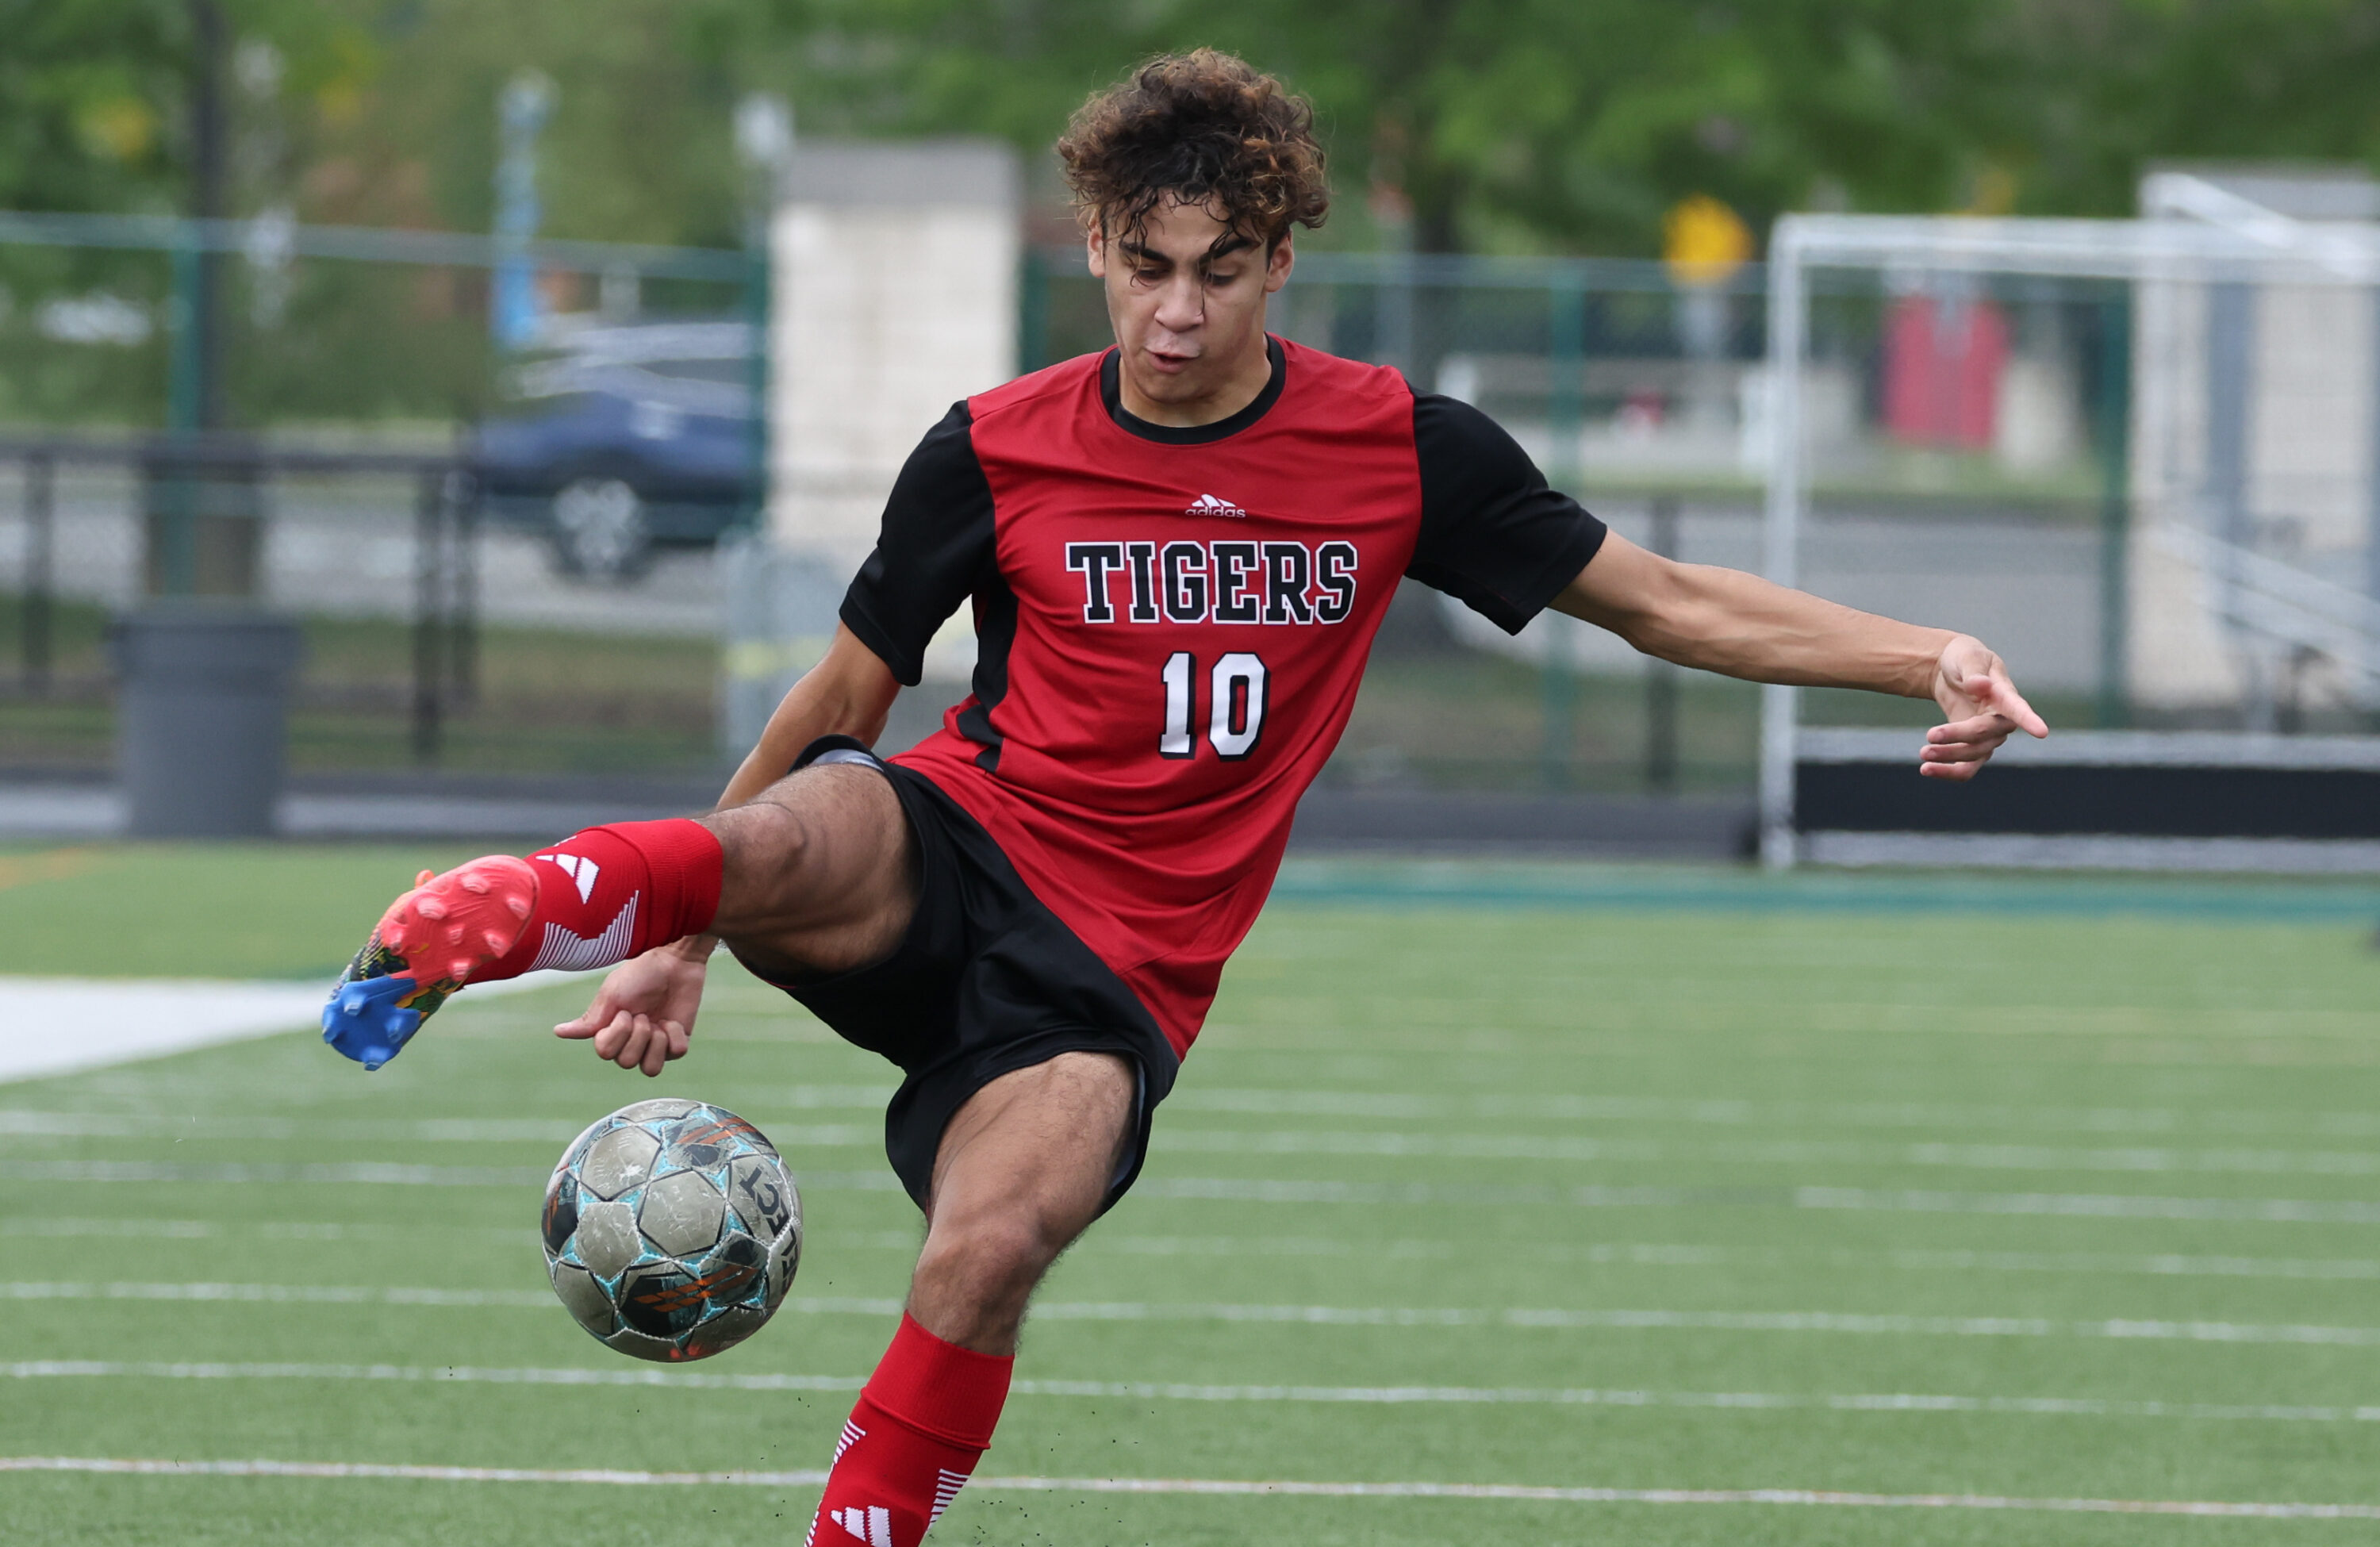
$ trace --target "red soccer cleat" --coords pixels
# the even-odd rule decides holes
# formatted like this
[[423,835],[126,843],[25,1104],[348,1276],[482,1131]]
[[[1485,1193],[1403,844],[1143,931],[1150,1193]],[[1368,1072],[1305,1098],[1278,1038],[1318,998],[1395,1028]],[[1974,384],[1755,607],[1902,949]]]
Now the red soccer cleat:
[[338,1051],[375,1070],[396,1054],[421,1023],[478,971],[513,950],[535,908],[540,881],[530,862],[514,856],[488,856],[436,876],[424,870],[413,889],[397,897],[340,978],[323,1012],[324,1040]]

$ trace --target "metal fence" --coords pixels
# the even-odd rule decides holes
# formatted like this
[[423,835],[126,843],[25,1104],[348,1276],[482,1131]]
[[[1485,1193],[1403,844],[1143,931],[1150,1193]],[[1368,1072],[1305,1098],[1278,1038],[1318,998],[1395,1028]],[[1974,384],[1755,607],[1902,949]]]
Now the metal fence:
[[[311,774],[426,767],[493,773],[665,773],[710,767],[715,759],[716,591],[707,553],[672,556],[634,591],[558,574],[542,534],[486,520],[471,463],[455,454],[307,451],[232,439],[49,437],[0,439],[0,616],[14,670],[0,669],[0,770],[72,778],[101,776],[114,759],[112,618],[174,589],[246,599],[300,620],[306,640],[292,722],[291,767]],[[165,577],[179,566],[189,581],[177,589]]]
[[[719,652],[770,649],[726,625],[732,577],[702,542],[665,552],[630,584],[557,572],[548,514],[485,497],[480,478],[457,479],[467,433],[520,379],[486,337],[487,275],[528,261],[588,327],[666,317],[752,315],[760,288],[752,255],[551,243],[516,251],[476,237],[0,215],[0,424],[15,427],[0,464],[0,627],[16,644],[15,673],[0,672],[0,769],[103,767],[110,737],[104,631],[110,611],[184,582],[171,544],[152,541],[164,450],[133,432],[199,419],[182,311],[200,258],[223,264],[223,418],[272,446],[308,445],[256,477],[254,594],[309,621],[294,756],[299,768],[458,767],[514,772],[715,766],[722,757]],[[2131,369],[2128,306],[2110,293],[2013,283],[1958,294],[1873,276],[1818,287],[1802,404],[1820,459],[1800,576],[1809,588],[1861,606],[1970,627],[2003,645],[2066,723],[2126,715],[2119,655]],[[1500,420],[1553,477],[1632,539],[1685,559],[1758,569],[1770,412],[1766,275],[1754,264],[1718,285],[1681,285],[1658,263],[1305,252],[1273,316],[1279,331],[1321,348],[1399,365],[1419,387],[1467,398]],[[1330,782],[1347,788],[1748,792],[1758,762],[1757,693],[1744,685],[1666,670],[1596,630],[1550,617],[1512,640],[1462,609],[1417,590],[1399,598]],[[1103,301],[1075,250],[1029,251],[1020,291],[1020,357],[1026,367],[1106,344]],[[1829,714],[1892,717],[1894,707],[1846,700]],[[450,481],[426,498],[430,467]]]
[[[757,254],[235,221],[0,213],[0,615],[16,661],[0,669],[0,771],[98,776],[113,757],[110,618],[152,598],[195,594],[238,598],[300,617],[308,640],[293,724],[292,765],[302,773],[434,767],[502,772],[707,769],[714,762],[718,593],[704,535],[753,514],[765,422],[710,398],[757,400],[761,359],[747,347],[721,350],[713,333],[748,337],[765,318],[765,263]],[[486,464],[487,427],[551,409],[628,376],[651,420],[725,415],[747,440],[689,545],[626,555],[638,584],[582,573],[584,553],[560,541],[565,492],[512,488]],[[524,353],[490,342],[491,276],[513,271],[543,296],[552,323]],[[640,538],[687,536],[685,506],[653,500],[629,509]],[[590,464],[573,484],[595,512],[635,475]],[[660,378],[654,341],[693,355],[687,380]]]

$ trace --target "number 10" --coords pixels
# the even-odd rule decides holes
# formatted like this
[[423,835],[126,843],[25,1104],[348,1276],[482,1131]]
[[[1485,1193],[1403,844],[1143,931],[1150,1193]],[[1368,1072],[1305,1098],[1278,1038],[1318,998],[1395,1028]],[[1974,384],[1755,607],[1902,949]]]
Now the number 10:
[[[1208,739],[1218,755],[1228,761],[1246,759],[1257,744],[1266,710],[1268,674],[1264,662],[1253,652],[1228,652],[1216,661],[1210,675]],[[1194,658],[1189,652],[1176,652],[1168,658],[1160,673],[1165,690],[1165,713],[1159,754],[1166,759],[1187,760],[1196,755],[1192,726],[1195,716]]]

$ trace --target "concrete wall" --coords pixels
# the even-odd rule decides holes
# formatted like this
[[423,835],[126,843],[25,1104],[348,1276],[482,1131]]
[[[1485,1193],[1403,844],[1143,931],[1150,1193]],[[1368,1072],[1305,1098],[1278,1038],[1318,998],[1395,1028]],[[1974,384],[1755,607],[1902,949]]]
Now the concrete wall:
[[[1021,179],[1015,153],[1004,144],[978,140],[893,143],[804,142],[796,155],[772,229],[772,367],[770,527],[774,543],[851,572],[874,544],[885,498],[907,454],[955,400],[997,385],[1014,375],[1021,240]],[[955,658],[936,663],[937,675],[963,675],[972,652],[972,634],[948,629]]]

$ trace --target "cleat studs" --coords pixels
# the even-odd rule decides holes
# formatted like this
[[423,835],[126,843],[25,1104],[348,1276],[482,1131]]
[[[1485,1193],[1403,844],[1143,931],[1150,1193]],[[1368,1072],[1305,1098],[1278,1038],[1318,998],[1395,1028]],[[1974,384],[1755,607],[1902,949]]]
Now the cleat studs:
[[421,899],[416,906],[415,911],[419,917],[434,921],[443,920],[448,916],[448,909],[442,900],[432,897]]
[[528,897],[516,895],[506,899],[506,906],[516,918],[526,920],[531,911],[531,905]]
[[464,925],[458,922],[450,926],[446,932],[447,944],[459,944],[463,939]]
[[491,930],[486,932],[482,937],[487,950],[495,955],[502,955],[507,948],[509,944],[501,931]]
[[477,874],[466,874],[459,879],[459,886],[475,895],[484,895],[492,889],[486,877]]

